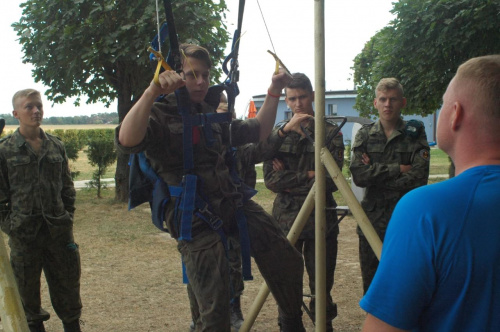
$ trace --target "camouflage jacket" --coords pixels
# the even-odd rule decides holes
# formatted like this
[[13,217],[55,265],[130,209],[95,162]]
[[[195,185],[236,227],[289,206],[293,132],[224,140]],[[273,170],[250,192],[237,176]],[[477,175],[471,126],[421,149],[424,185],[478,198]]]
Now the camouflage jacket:
[[[289,135],[281,139],[282,143],[272,158],[277,158],[285,164],[285,170],[277,171],[273,170],[272,159],[264,161],[264,178],[266,186],[277,194],[273,206],[273,214],[283,230],[288,233],[314,182],[315,178],[309,179],[307,175],[307,171],[315,171],[314,145],[307,137],[303,137],[292,131]],[[327,121],[325,126],[326,136],[325,141],[329,150],[340,168],[342,168],[344,159],[344,148],[343,137],[340,132],[334,137],[334,131],[338,127],[336,123]],[[337,188],[327,172],[326,184],[327,190],[326,201],[328,207],[337,207],[332,194]],[[314,212],[313,211],[299,238],[314,238]],[[333,229],[332,225],[336,224],[336,214],[330,208],[327,212],[327,223],[329,230]],[[314,138],[314,122],[313,119],[305,129],[311,138]],[[279,138],[278,131],[283,122],[276,126],[271,135]]]
[[[191,173],[198,177],[198,192],[209,204],[213,213],[219,216],[224,222],[226,227],[237,226],[234,222],[234,216],[237,209],[242,203],[242,196],[231,177],[226,158],[230,145],[230,135],[232,144],[236,146],[259,141],[260,127],[258,120],[250,119],[245,121],[233,120],[230,127],[227,123],[220,124],[216,123],[211,124],[215,141],[212,145],[208,144],[203,130],[198,127],[193,128],[193,150],[194,168]],[[115,139],[118,149],[124,153],[136,153],[144,151],[153,169],[168,185],[179,186],[182,181],[184,173],[183,156],[183,123],[176,104],[175,95],[172,94],[160,102],[155,103],[152,108],[146,135],[142,142],[136,146],[128,148],[120,145],[117,138],[121,127],[117,127]],[[179,236],[174,216],[176,200],[173,196],[166,206],[166,225],[173,237],[177,238]],[[213,113],[214,109],[205,103],[192,106],[192,112],[203,113]],[[196,218],[193,222],[193,233],[206,226]]]
[[27,240],[33,240],[44,222],[48,225],[50,232],[54,235],[72,228],[75,198],[76,194],[68,165],[68,161],[63,143],[56,137],[41,131],[43,142],[39,154],[35,153],[17,129],[13,134],[0,140],[0,224],[3,231],[11,236]]
[[257,149],[257,144],[250,143],[239,147],[235,149],[235,156],[236,168],[238,175],[243,182],[250,187],[255,189],[256,183],[256,173],[255,164],[256,164],[262,161]]
[[[376,221],[369,217],[378,210],[386,225],[398,200],[409,191],[419,186],[426,185],[428,180],[430,155],[425,129],[421,122],[415,127],[400,119],[396,129],[388,140],[379,121],[372,124],[364,125],[357,133],[352,147],[353,153],[350,169],[354,182],[357,186],[366,188],[365,194],[362,203],[364,209],[373,224]],[[400,164],[413,166],[408,173],[400,173]],[[370,166],[362,163],[362,153],[367,153],[370,159]]]

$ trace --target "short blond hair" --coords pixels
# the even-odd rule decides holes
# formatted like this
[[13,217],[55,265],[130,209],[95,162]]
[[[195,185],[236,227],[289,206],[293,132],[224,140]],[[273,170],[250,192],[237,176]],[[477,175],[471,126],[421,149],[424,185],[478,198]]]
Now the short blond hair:
[[384,92],[390,90],[397,90],[400,94],[402,98],[404,95],[404,91],[403,87],[399,81],[395,78],[391,77],[392,78],[382,78],[377,85],[375,90]]
[[179,49],[183,52],[186,57],[190,57],[203,61],[209,69],[212,68],[212,62],[209,53],[207,49],[201,46],[193,44],[185,43],[179,45]]
[[460,65],[455,76],[455,80],[466,85],[469,83],[478,95],[478,99],[488,115],[491,115],[497,118],[500,118],[500,54],[496,54],[472,58]]
[[41,95],[39,91],[34,89],[24,89],[16,92],[12,98],[12,101],[13,109],[16,109],[16,103],[18,99],[31,96],[36,96],[41,98]]

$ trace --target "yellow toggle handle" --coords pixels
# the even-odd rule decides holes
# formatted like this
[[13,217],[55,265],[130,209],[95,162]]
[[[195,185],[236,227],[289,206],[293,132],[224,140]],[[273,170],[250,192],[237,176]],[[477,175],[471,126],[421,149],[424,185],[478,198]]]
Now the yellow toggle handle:
[[158,63],[153,80],[156,85],[160,86],[159,80],[159,76],[161,67],[162,67],[166,70],[172,70],[172,69],[168,64],[163,57],[161,53],[156,51],[150,47],[149,46],[148,50],[151,54],[152,52],[158,60]]
[[276,74],[280,73],[279,72],[279,68],[280,66],[285,69],[286,72],[291,75],[290,71],[287,68],[275,53],[274,53],[269,50],[267,52],[271,54],[274,58],[276,62],[275,73]]

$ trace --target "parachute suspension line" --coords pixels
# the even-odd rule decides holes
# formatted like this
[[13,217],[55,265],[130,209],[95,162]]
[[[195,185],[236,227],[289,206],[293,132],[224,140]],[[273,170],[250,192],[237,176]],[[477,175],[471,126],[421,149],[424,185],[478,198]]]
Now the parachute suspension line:
[[161,37],[160,33],[161,29],[160,30],[159,6],[159,0],[156,0],[156,18],[157,22],[158,44],[158,51],[161,55]]
[[162,54],[161,47],[162,38],[161,37],[161,31],[159,13],[159,5],[158,0],[156,0],[156,10],[157,28],[158,32],[157,33],[158,50],[155,50],[151,47],[148,48],[148,52],[153,53],[156,58],[158,62],[153,79],[155,85],[160,86],[159,76],[162,66],[164,70],[173,70],[168,64]]
[[271,43],[271,45],[275,54],[276,54],[276,50],[275,50],[274,46],[269,30],[265,19],[260,5],[259,0],[256,0],[261,14],[261,16],[263,20],[267,33]]
[[289,74],[290,74],[290,72],[276,54],[276,52],[270,33],[265,19],[260,5],[259,0],[256,0],[257,3],[267,32],[272,48],[274,52],[268,51],[270,50],[266,51],[271,54],[274,57],[275,61],[275,74],[278,74],[280,66]]

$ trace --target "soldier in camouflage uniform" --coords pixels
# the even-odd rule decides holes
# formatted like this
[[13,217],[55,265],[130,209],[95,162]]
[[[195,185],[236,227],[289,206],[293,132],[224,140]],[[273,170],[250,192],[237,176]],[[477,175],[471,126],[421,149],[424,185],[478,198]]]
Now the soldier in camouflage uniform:
[[65,332],[80,331],[80,318],[82,306],[80,296],[80,259],[78,247],[73,238],[73,223],[75,191],[68,166],[68,161],[63,144],[58,138],[45,133],[40,127],[43,116],[43,108],[40,93],[32,88],[16,92],[13,98],[13,116],[19,120],[20,128],[0,141],[0,227],[9,237],[11,263],[18,286],[30,331],[45,332],[43,321],[49,320],[50,314],[41,308],[40,287],[40,277],[43,268],[48,285],[52,304],[56,313],[63,323]]
[[[350,169],[355,184],[366,189],[361,205],[374,228],[383,242],[388,223],[396,204],[402,196],[412,189],[427,184],[430,158],[429,147],[423,123],[415,120],[405,121],[401,118],[401,109],[406,106],[402,85],[394,78],[384,78],[377,84],[374,105],[379,114],[379,120],[373,124],[365,125],[357,132],[352,148],[353,154]],[[378,268],[378,260],[358,226],[357,230],[359,237],[359,254],[363,283],[363,289],[365,294]]]
[[[291,129],[295,121],[301,121],[305,131],[309,137],[314,138],[314,113],[312,105],[314,98],[314,94],[310,80],[304,74],[294,73],[292,81],[286,86],[286,96],[285,100],[293,115],[290,121],[278,124],[271,135],[279,138],[281,144],[271,160],[264,161],[264,178],[266,186],[277,194],[273,207],[273,215],[285,233],[289,232],[315,180],[315,149],[313,143],[306,137]],[[339,232],[336,212],[334,208],[337,206],[332,194],[337,189],[331,178],[327,177],[326,185],[327,189],[326,196],[327,207],[326,214],[326,255],[327,331],[333,331],[332,321],[337,315],[337,308],[330,294],[334,283],[334,275],[337,253],[337,239]],[[315,217],[313,212],[309,218],[295,246],[303,255],[309,279],[309,286],[313,297],[310,303],[310,308],[313,314],[315,310],[314,300],[315,288]],[[334,134],[338,127],[335,122],[326,121],[325,125],[326,135],[326,145],[334,157],[339,167],[342,168],[344,148],[342,133]]]
[[[244,288],[242,269],[241,250],[238,240],[232,237],[228,237],[228,250],[227,254],[230,267],[230,278],[232,290],[232,297],[230,305],[231,317],[231,325],[234,330],[239,331],[244,321],[241,305],[241,298]],[[255,164],[261,162],[259,154],[256,149],[257,145],[253,143],[249,143],[232,149],[237,174],[243,183],[255,190],[256,180],[256,173]],[[199,310],[190,286],[188,284],[187,288],[190,301],[192,316],[192,321],[190,327],[191,332],[195,330],[196,321],[199,319]],[[226,95],[221,94],[220,102],[216,112],[219,113],[224,113],[228,112],[228,107]],[[231,116],[235,119],[235,113]]]
[[[279,100],[273,96],[278,95],[289,80],[290,76],[282,72],[273,76],[265,102],[256,118],[244,121],[234,120],[231,125],[215,123],[211,125],[214,141],[212,145],[208,144],[204,129],[193,126],[193,155],[194,167],[190,172],[199,179],[197,192],[207,203],[211,212],[223,221],[222,228],[227,236],[237,235],[236,213],[242,210],[246,217],[251,253],[279,306],[279,311],[284,323],[284,331],[304,331],[301,307],[303,261],[300,254],[288,241],[274,219],[252,200],[244,200],[232,179],[225,161],[230,139],[235,146],[266,139],[272,129]],[[208,90],[211,61],[206,49],[198,46],[184,44],[180,46],[186,57],[183,62],[183,71],[179,74],[173,71],[165,71],[159,75],[159,87],[153,81],[116,130],[118,147],[123,153],[135,153],[144,151],[154,171],[169,185],[178,187],[184,177],[183,154],[183,124],[173,91],[186,85],[193,113],[211,113],[216,111],[204,101]],[[180,219],[174,216],[178,199],[173,196],[165,205],[165,223],[172,237],[178,239],[178,247],[186,268],[186,273],[200,310],[201,323],[196,326],[196,330],[221,332],[230,331],[230,298],[229,267],[221,237],[198,214],[194,214],[192,221],[192,241],[180,239]],[[159,102],[154,101],[162,94],[166,96]],[[201,210],[200,214],[207,213]]]

